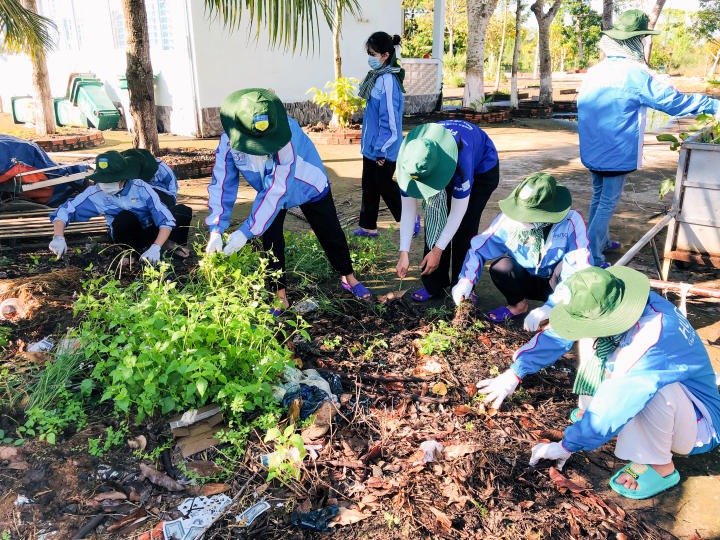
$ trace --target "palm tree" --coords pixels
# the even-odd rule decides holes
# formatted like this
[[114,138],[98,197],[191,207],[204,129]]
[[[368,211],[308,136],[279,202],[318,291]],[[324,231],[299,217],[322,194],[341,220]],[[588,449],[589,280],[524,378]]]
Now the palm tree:
[[46,51],[52,47],[53,43],[49,28],[55,29],[55,25],[48,19],[38,14],[35,0],[0,0],[0,51],[14,53],[24,53],[30,56],[33,69],[33,84],[37,101],[35,120],[36,132],[43,135],[55,133],[56,128],[46,60]]

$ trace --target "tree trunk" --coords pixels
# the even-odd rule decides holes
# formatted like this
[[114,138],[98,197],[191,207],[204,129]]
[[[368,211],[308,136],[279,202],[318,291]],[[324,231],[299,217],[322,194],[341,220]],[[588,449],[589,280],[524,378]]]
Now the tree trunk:
[[153,72],[150,56],[146,9],[144,0],[122,0],[127,41],[127,49],[126,53],[127,63],[126,73],[129,96],[129,112],[132,118],[134,130],[133,145],[138,148],[144,148],[155,154],[159,148],[157,125],[157,116],[154,97]]
[[[335,16],[332,27],[333,37],[334,72],[335,80],[336,81],[342,77],[342,59],[341,55],[340,42],[342,27],[342,11],[339,1],[335,6]],[[339,115],[334,111],[328,126],[335,129],[340,129]]]
[[[653,8],[653,9],[649,15],[648,28],[650,29],[654,29],[656,25],[665,4],[666,0],[657,0]],[[650,64],[649,63],[652,50],[652,35],[645,38],[644,48],[645,58],[646,63]]]
[[[57,133],[56,127],[52,96],[50,85],[45,51],[40,47],[33,49],[30,55],[33,73],[32,77],[35,99],[35,130],[38,135],[49,135]],[[37,13],[37,5],[36,0],[23,0],[23,6],[27,9]]]
[[508,15],[508,0],[503,0],[504,4],[504,12],[502,32],[501,42],[499,50],[495,84],[495,89],[496,93],[499,90],[502,66],[502,62],[503,58],[506,40],[507,21]]
[[602,25],[602,29],[605,30],[611,29],[613,25],[613,0],[603,0]]
[[449,46],[448,52],[450,57],[454,57],[454,30],[451,24],[448,28]]
[[583,40],[582,36],[581,31],[580,17],[578,16],[575,22],[575,30],[577,35],[578,49],[578,68],[584,68],[584,61]]
[[536,17],[538,25],[538,45],[539,63],[540,81],[539,104],[545,106],[552,105],[553,101],[552,92],[552,70],[549,39],[550,31],[550,26],[558,11],[561,4],[561,0],[555,0],[546,14],[544,11],[544,0],[536,0],[530,7]]
[[511,91],[510,104],[512,109],[519,109],[518,86],[517,78],[520,46],[521,28],[521,20],[523,8],[522,0],[516,0],[515,29],[515,40],[513,54],[511,73]]
[[496,7],[498,0],[467,0],[468,28],[474,30],[469,32],[467,44],[466,79],[463,101],[463,105],[469,107],[473,103],[484,100],[484,72],[485,38],[487,25]]
[[707,75],[707,79],[711,79],[713,78],[719,62],[720,60],[720,48],[719,48],[714,57],[714,59],[711,67]]

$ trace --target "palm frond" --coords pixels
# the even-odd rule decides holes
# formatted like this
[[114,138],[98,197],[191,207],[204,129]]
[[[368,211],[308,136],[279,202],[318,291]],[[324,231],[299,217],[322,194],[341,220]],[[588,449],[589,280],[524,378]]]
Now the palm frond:
[[356,16],[361,11],[359,0],[205,0],[205,8],[211,19],[218,17],[230,31],[237,31],[245,19],[249,18],[249,22],[258,38],[263,28],[268,32],[270,46],[294,51],[298,50],[305,51],[313,50],[319,33],[319,19],[320,13],[331,28],[337,7]]
[[51,20],[23,7],[19,0],[0,0],[0,50],[7,52],[19,52],[31,54],[39,50],[50,50],[54,45],[50,29],[56,30],[56,26]]

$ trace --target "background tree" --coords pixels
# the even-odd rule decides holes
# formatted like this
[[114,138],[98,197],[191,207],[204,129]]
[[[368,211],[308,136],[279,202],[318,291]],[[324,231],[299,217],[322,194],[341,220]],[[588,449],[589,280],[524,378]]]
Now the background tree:
[[466,67],[466,82],[463,99],[464,106],[470,106],[475,102],[484,100],[484,71],[485,49],[485,36],[488,23],[499,0],[467,0],[468,28],[472,30],[468,36]]
[[50,91],[45,52],[54,46],[50,31],[55,29],[55,25],[48,19],[39,15],[34,0],[25,0],[23,4],[17,0],[0,0],[0,52],[11,53],[24,53],[30,56],[33,69],[33,84],[37,101],[35,118],[36,132],[40,134],[51,134],[56,132],[53,105]]
[[[648,24],[648,29],[654,29],[660,17],[662,11],[665,4],[666,0],[656,0],[653,8],[648,15],[649,19]],[[647,63],[649,64],[652,52],[653,42],[653,38],[646,38],[644,42],[645,58]]]
[[613,0],[603,0],[602,25],[602,29],[605,30],[612,28],[613,22]]
[[551,62],[549,37],[550,33],[550,26],[558,12],[561,5],[561,0],[555,0],[546,13],[544,10],[544,0],[536,0],[530,7],[531,11],[535,14],[538,26],[538,44],[540,83],[539,105],[550,105],[553,103],[552,90],[552,67]]
[[720,0],[700,0],[699,4],[700,10],[695,14],[694,23],[692,30],[694,36],[707,41],[707,46],[711,55],[711,59],[706,73],[707,79],[713,79],[720,60]]
[[433,33],[433,4],[432,0],[403,0],[402,2],[404,25],[403,23],[402,48],[402,56],[409,58],[421,58],[432,51]]
[[450,56],[454,56],[456,48],[455,40],[460,36],[462,41],[462,49],[466,47],[467,33],[467,0],[446,0],[445,5],[445,23],[448,40],[447,52]]
[[591,60],[598,57],[597,45],[601,36],[602,24],[602,16],[592,9],[589,0],[566,0],[563,15],[567,16],[571,22],[570,26],[563,23],[561,31],[561,39],[564,45],[568,46],[573,51],[575,68],[585,69]]
[[503,63],[503,58],[505,50],[506,39],[508,27],[508,0],[501,0],[502,11],[503,13],[502,22],[501,40],[497,57],[497,61],[495,83],[495,88],[496,93],[499,89],[500,85],[501,74]]
[[133,145],[137,148],[145,148],[154,154],[158,152],[159,148],[157,125],[157,114],[155,105],[153,71],[150,56],[150,46],[147,25],[147,14],[144,0],[122,0],[122,5],[124,16],[124,23],[127,36],[126,63],[126,74],[129,96],[129,112],[133,122]]
[[523,12],[524,8],[522,0],[516,0],[515,21],[515,30],[513,52],[511,72],[511,81],[510,104],[512,109],[519,109],[518,86],[518,67],[520,52],[520,48],[521,28],[523,20]]

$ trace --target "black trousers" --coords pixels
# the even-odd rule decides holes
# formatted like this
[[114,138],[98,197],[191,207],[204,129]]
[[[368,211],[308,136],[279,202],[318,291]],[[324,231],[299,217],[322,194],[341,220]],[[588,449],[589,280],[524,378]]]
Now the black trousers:
[[178,244],[186,246],[188,237],[190,224],[192,219],[192,209],[186,205],[180,204],[176,204],[176,199],[164,191],[153,188],[162,203],[166,205],[176,220],[176,226],[173,230],[169,239]]
[[[422,276],[422,281],[425,289],[433,296],[440,294],[444,288],[457,283],[472,238],[478,234],[479,225],[482,213],[491,195],[497,187],[499,182],[499,164],[489,170],[475,176],[467,210],[462,220],[459,228],[442,254],[438,268],[431,274]],[[452,186],[447,186],[448,213],[451,207]],[[424,250],[424,256],[430,251],[425,241]]]
[[379,210],[379,205],[381,196],[396,222],[400,222],[401,214],[401,197],[398,185],[392,178],[396,167],[396,162],[386,160],[382,166],[378,165],[375,161],[363,156],[362,184],[362,195],[359,222],[359,226],[366,229],[376,229]]
[[[345,235],[339,222],[331,190],[320,200],[300,205],[302,211],[325,253],[333,269],[342,276],[352,274],[353,270],[349,249]],[[275,259],[270,262],[269,268],[273,270],[281,270],[282,274],[277,282],[271,283],[269,288],[275,291],[286,288],[287,282],[285,272],[285,242],[283,232],[286,210],[281,210],[272,223],[262,236],[263,247],[265,251],[271,251]]]
[[[506,255],[494,260],[489,269],[490,277],[497,288],[505,297],[508,305],[514,305],[525,299],[545,301],[553,290],[551,283],[552,277],[544,278],[532,275],[513,258]],[[558,273],[557,267],[553,275]]]
[[[130,211],[124,210],[115,216],[112,225],[112,236],[115,243],[130,245],[137,253],[142,253],[156,240],[160,228],[154,225],[143,227],[137,215]],[[185,205],[175,205],[169,208],[176,221],[176,227],[171,231],[169,239],[181,245],[186,245],[188,236],[190,222],[192,218],[192,209]]]

